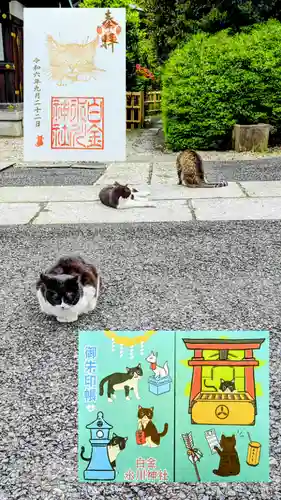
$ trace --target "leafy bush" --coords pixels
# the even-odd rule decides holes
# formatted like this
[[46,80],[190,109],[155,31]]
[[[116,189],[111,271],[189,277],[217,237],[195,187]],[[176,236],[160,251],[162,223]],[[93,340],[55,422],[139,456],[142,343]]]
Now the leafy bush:
[[266,21],[271,18],[281,19],[281,4],[280,0],[217,0],[213,1],[207,0],[138,0],[138,4],[145,9],[148,28],[156,53],[158,61],[161,64],[167,60],[171,51],[177,48],[179,41],[185,40],[195,33],[199,32],[215,33],[224,29],[230,29],[234,33],[240,31],[243,27]]
[[281,132],[281,24],[277,21],[269,21],[232,36],[226,30],[213,35],[200,33],[193,36],[189,42],[174,51],[163,69],[162,82],[162,110],[165,136],[167,145],[175,151],[187,148],[204,149],[225,147],[231,136],[231,131],[234,124],[269,123],[274,126],[277,134]]

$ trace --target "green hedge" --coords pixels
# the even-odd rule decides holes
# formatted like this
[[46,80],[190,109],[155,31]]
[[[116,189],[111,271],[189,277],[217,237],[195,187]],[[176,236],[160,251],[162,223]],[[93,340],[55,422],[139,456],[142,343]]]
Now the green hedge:
[[244,124],[263,122],[273,124],[277,134],[281,132],[281,23],[272,20],[231,37],[226,30],[210,36],[202,33],[194,35],[186,44],[175,50],[163,69],[162,80],[162,109],[164,129],[167,146],[176,151],[188,148],[203,149],[222,148],[228,146],[232,128],[235,123]]

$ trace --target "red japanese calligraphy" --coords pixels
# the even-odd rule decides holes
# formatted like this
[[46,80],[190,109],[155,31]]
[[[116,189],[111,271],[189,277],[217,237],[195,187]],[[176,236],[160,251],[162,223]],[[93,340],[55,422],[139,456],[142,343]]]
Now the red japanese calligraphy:
[[135,479],[135,474],[130,468],[128,471],[124,473],[124,480],[128,480],[131,481]]
[[157,462],[155,458],[149,457],[146,461],[147,467],[150,469],[155,469],[157,465]]
[[136,475],[136,479],[139,481],[145,481],[147,477],[147,473],[146,469],[142,468],[142,470],[140,467],[138,470],[137,468]]
[[104,150],[104,98],[100,97],[52,97],[51,108],[51,149],[73,149]]

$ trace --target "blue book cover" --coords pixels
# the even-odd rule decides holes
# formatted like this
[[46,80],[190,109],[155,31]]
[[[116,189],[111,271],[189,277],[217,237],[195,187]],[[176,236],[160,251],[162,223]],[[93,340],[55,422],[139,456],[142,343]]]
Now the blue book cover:
[[79,375],[78,456],[79,482],[101,481],[130,482],[225,482],[229,481],[248,482],[269,482],[269,333],[265,331],[105,331],[84,331],[79,333]]

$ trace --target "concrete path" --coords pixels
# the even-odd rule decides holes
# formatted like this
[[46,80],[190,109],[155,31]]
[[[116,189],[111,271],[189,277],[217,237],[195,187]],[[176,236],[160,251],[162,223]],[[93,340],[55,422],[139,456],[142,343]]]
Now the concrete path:
[[155,208],[136,208],[113,210],[102,205],[98,199],[98,193],[102,185],[112,181],[108,172],[99,179],[96,185],[90,186],[42,186],[0,187],[0,225],[45,224],[106,223],[187,221],[260,220],[270,219],[275,220],[281,220],[281,181],[249,182],[231,182],[226,188],[202,189],[192,189],[175,185],[163,184],[153,181],[151,185],[144,184],[148,169],[134,173],[129,181],[138,180],[134,184],[140,189],[150,190],[150,201],[155,204]]

